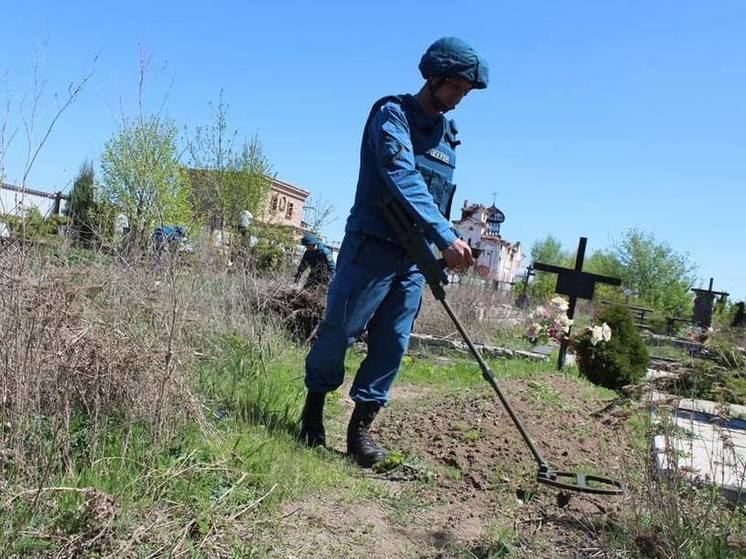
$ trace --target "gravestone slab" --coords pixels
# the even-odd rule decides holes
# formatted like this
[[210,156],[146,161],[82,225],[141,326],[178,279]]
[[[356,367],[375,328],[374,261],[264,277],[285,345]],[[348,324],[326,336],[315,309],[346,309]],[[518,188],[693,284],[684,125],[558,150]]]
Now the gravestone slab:
[[[680,475],[696,482],[719,486],[726,497],[733,502],[746,502],[746,406],[725,406],[706,400],[683,399],[675,403],[675,414],[672,419],[668,435],[656,435],[653,440],[655,463],[659,472]],[[661,421],[652,410],[654,420]]]
[[[409,347],[412,351],[424,348],[442,348],[459,352],[465,353],[469,350],[466,344],[460,341],[424,334],[411,334]],[[521,358],[537,361],[545,361],[549,355],[530,351],[497,347],[479,344],[474,344],[477,349],[482,355],[492,358],[504,358],[508,359]]]
[[672,379],[678,377],[678,374],[670,371],[662,370],[658,369],[648,368],[645,376],[645,380],[652,381],[662,379]]
[[557,344],[555,345],[548,344],[544,345],[539,345],[532,347],[531,352],[549,356],[554,351],[560,346]]

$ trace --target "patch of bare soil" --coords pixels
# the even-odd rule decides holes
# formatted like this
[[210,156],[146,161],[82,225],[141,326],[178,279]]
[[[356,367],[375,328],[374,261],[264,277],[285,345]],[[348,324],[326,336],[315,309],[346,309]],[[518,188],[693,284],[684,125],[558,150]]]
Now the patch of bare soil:
[[[376,423],[375,435],[388,449],[400,449],[408,455],[404,465],[385,474],[367,473],[375,489],[374,495],[355,499],[338,495],[322,495],[288,505],[289,518],[284,529],[293,557],[376,557],[388,558],[513,557],[582,557],[603,556],[604,532],[611,529],[627,498],[576,494],[569,495],[535,482],[537,465],[516,428],[490,388],[447,397],[435,397],[430,393],[421,398],[396,399]],[[500,386],[546,459],[558,470],[576,470],[623,478],[632,452],[619,417],[596,413],[607,404],[574,379],[557,375],[533,381],[506,381]]]

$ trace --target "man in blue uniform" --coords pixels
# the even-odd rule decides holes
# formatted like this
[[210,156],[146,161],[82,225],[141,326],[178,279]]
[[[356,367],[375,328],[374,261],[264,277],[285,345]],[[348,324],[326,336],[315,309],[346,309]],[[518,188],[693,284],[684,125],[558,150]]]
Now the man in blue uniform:
[[369,429],[380,408],[384,405],[406,349],[421,299],[424,278],[398,241],[381,208],[382,203],[395,198],[421,227],[430,243],[440,250],[449,268],[462,270],[474,264],[469,246],[457,237],[449,220],[450,208],[455,187],[451,180],[455,165],[456,125],[443,114],[454,108],[470,90],[487,88],[488,66],[476,51],[458,38],[447,37],[434,42],[421,58],[419,69],[426,82],[417,94],[385,97],[373,105],[364,129],[361,150],[360,169],[355,200],[346,224],[346,232],[337,261],[337,270],[329,289],[326,314],[318,330],[318,336],[307,357],[305,382],[308,392],[302,415],[300,439],[310,446],[326,444],[322,416],[325,394],[338,388],[343,382],[345,351],[366,328],[368,333],[368,352],[355,377],[350,393],[355,405],[347,432],[347,452],[360,466],[369,467],[386,457],[386,452],[371,439]]
[[295,282],[299,281],[303,273],[307,268],[310,270],[304,288],[308,290],[313,290],[320,287],[326,287],[335,271],[335,263],[332,256],[331,249],[320,241],[315,235],[308,233],[303,235],[301,243],[306,249],[299,264],[295,277]]

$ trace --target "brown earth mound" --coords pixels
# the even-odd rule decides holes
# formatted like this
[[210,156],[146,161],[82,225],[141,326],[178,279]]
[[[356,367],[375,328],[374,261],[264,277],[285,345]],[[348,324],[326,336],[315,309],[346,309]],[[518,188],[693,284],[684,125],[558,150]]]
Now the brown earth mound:
[[[374,434],[390,449],[402,449],[406,456],[404,465],[382,474],[370,473],[372,480],[387,497],[340,503],[339,495],[318,496],[287,506],[293,517],[292,525],[285,526],[296,557],[411,557],[434,558],[467,557],[591,557],[604,552],[603,532],[615,527],[615,518],[628,498],[566,493],[535,483],[537,464],[496,396],[488,388],[449,396],[412,398],[411,389],[406,400],[396,400],[381,415]],[[503,382],[501,387],[546,459],[557,469],[577,470],[623,477],[632,452],[615,417],[595,414],[607,404],[577,380],[551,374],[536,380]]]

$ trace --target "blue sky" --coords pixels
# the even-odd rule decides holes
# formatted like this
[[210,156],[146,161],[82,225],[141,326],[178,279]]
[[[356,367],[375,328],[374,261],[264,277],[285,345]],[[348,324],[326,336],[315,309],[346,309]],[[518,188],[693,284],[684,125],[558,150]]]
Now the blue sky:
[[[0,51],[0,93],[11,98],[11,118],[18,120],[17,103],[31,89],[31,68],[35,60],[47,82],[39,122],[53,113],[53,93],[64,93],[68,83],[88,72],[96,55],[95,73],[80,99],[63,116],[27,183],[48,190],[69,187],[83,159],[96,159],[122,116],[135,110],[140,46],[151,59],[145,96],[152,111],[165,102],[165,113],[189,129],[207,121],[221,88],[230,107],[229,120],[244,139],[257,132],[280,178],[320,194],[335,206],[337,218],[327,229],[328,238],[339,241],[354,193],[362,124],[372,101],[386,94],[417,91],[421,83],[416,67],[422,51],[437,37],[456,34],[477,47],[491,64],[491,88],[471,94],[455,112],[461,136],[456,199],[491,203],[494,191],[505,214],[504,237],[530,245],[550,233],[573,249],[580,234],[589,237],[589,250],[604,248],[631,226],[638,227],[692,257],[703,284],[714,275],[715,286],[743,299],[746,289],[746,3],[674,1],[534,2],[283,2],[144,2],[136,0],[109,6],[101,2],[5,2],[3,8],[3,47]],[[17,136],[6,158],[6,179],[17,181],[23,159],[22,138]]]

